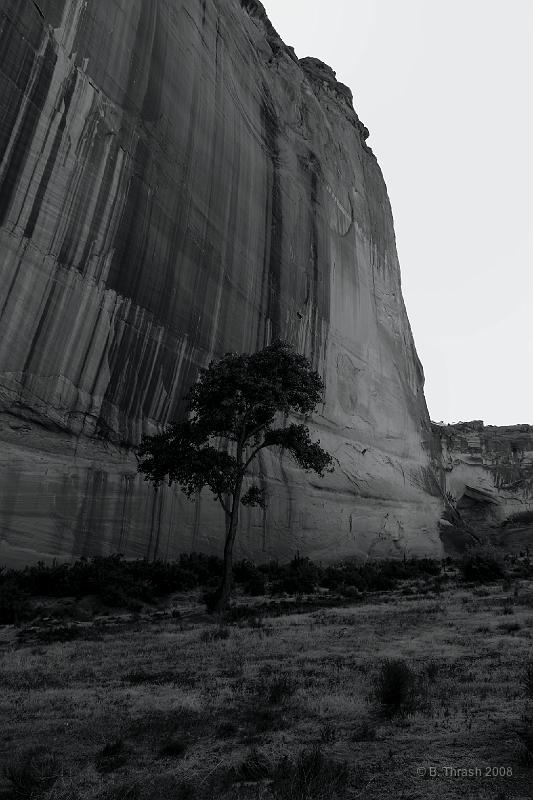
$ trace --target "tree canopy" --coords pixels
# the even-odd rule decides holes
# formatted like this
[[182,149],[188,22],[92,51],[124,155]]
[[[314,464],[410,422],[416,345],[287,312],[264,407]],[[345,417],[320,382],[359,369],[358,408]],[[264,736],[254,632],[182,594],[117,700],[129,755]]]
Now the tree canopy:
[[226,516],[227,547],[231,550],[237,527],[239,505],[265,506],[265,497],[261,487],[253,484],[243,493],[242,485],[249,466],[263,448],[278,448],[289,453],[301,468],[321,475],[332,470],[332,457],[316,442],[312,442],[307,425],[288,421],[289,416],[308,416],[322,399],[324,383],[305,357],[295,352],[287,342],[277,340],[262,350],[251,354],[228,354],[199,372],[199,378],[187,397],[188,418],[174,423],[164,433],[144,438],[138,450],[139,469],[156,487],[164,482],[179,484],[189,498],[207,486],[224,509]]

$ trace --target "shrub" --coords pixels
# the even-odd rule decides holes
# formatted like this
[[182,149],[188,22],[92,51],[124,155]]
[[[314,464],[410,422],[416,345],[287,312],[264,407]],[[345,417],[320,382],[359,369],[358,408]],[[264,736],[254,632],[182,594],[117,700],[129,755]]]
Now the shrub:
[[202,594],[202,599],[206,607],[206,610],[210,613],[214,613],[217,609],[219,598],[219,589],[215,588],[207,591]]
[[281,574],[278,573],[278,578],[272,582],[271,590],[273,594],[285,593],[292,594],[311,594],[315,592],[322,576],[322,570],[308,558],[303,558],[298,555],[287,565],[281,569]]
[[223,614],[223,621],[226,623],[231,624],[243,622],[249,620],[257,619],[257,616],[260,611],[257,607],[242,605],[233,605]]
[[272,766],[267,757],[256,748],[252,748],[240,765],[233,770],[233,780],[238,781],[257,782],[270,777]]
[[258,565],[258,571],[270,582],[274,581],[279,580],[284,576],[285,572],[285,568],[281,566],[277,560],[272,560],[266,564],[262,564]]
[[320,738],[322,742],[326,744],[333,743],[336,739],[337,733],[337,729],[335,725],[330,722],[326,722],[321,726],[320,731]]
[[163,757],[179,758],[183,756],[187,748],[187,743],[184,739],[175,737],[168,740],[161,748],[159,752],[160,756]]
[[529,717],[525,717],[522,723],[522,726],[518,732],[518,757],[520,762],[526,765],[533,765],[533,718]]
[[260,596],[265,594],[266,590],[266,579],[264,573],[252,562],[244,560],[235,564],[233,568],[234,579],[236,583],[241,585],[245,594],[253,596]]
[[70,564],[46,564],[42,562],[19,571],[11,570],[0,574],[0,586],[9,582],[14,583],[20,590],[32,595],[56,597],[96,595],[110,606],[128,605],[135,601],[153,602],[154,597],[180,591],[187,591],[202,585],[206,586],[213,585],[219,580],[222,567],[221,559],[196,553],[181,555],[179,561],[173,562],[138,560],[127,561],[119,554],[104,557],[82,558]]
[[97,755],[95,761],[96,770],[100,773],[109,773],[114,771],[125,765],[128,760],[128,754],[123,739],[118,739],[106,745]]
[[257,566],[252,562],[247,559],[236,562],[233,566],[233,573],[235,584],[244,584],[254,579],[261,574]]
[[262,685],[260,693],[267,703],[271,705],[277,705],[289,699],[296,692],[296,687],[294,682],[290,675],[284,673],[279,675]]
[[386,715],[390,717],[407,712],[412,708],[415,690],[416,676],[410,667],[401,659],[390,659],[384,661],[375,680],[374,688],[376,697]]
[[52,644],[58,642],[65,642],[80,639],[95,639],[100,637],[95,631],[94,626],[62,625],[54,625],[49,627],[44,627],[40,629],[22,631],[20,641],[32,639],[44,644]]
[[32,608],[30,603],[29,596],[16,585],[15,581],[7,580],[0,585],[0,625],[17,624],[31,617]]
[[295,760],[284,758],[273,771],[272,793],[275,800],[338,800],[346,796],[349,788],[349,771],[346,763],[340,763],[324,756],[320,748],[316,747],[309,751],[302,751]]
[[375,725],[369,720],[364,720],[353,732],[351,737],[352,741],[358,742],[371,741],[375,740],[377,733]]
[[201,635],[200,640],[204,643],[206,643],[218,640],[227,640],[230,635],[230,630],[226,627],[220,626],[216,628],[204,631]]
[[181,554],[179,560],[180,566],[195,576],[196,581],[198,586],[209,586],[213,587],[218,585],[223,571],[223,560],[215,556],[207,556],[200,553],[192,553],[190,554]]
[[250,596],[255,597],[261,596],[265,594],[267,589],[267,585],[264,576],[259,573],[258,572],[257,576],[243,584],[243,589],[244,593]]
[[19,800],[34,800],[49,791],[61,773],[61,765],[56,756],[42,747],[34,747],[22,754],[4,769],[4,775],[11,784],[13,797]]
[[480,552],[467,555],[460,564],[460,569],[463,579],[468,582],[479,583],[491,582],[505,577],[505,571],[503,566],[497,558],[492,554],[488,552]]
[[439,561],[424,558],[422,559],[390,560],[370,562],[362,564],[352,561],[346,561],[327,567],[324,572],[322,585],[332,590],[337,591],[344,595],[350,593],[356,597],[356,591],[388,591],[394,589],[399,581],[406,580],[434,578],[441,575],[441,565]]

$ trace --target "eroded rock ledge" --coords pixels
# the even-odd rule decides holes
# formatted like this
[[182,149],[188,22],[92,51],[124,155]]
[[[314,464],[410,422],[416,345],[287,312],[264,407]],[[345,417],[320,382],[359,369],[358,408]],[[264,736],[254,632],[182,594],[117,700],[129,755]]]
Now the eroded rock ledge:
[[432,424],[438,448],[438,457],[442,465],[446,487],[464,519],[477,529],[496,527],[527,519],[527,513],[533,509],[533,426],[528,425],[500,426],[485,426],[482,421],[472,421],[452,425]]

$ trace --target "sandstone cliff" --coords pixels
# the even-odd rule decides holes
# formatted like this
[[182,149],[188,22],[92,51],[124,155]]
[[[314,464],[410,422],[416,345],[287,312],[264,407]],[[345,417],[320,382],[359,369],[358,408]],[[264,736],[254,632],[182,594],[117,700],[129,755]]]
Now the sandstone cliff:
[[504,538],[510,538],[511,529],[527,526],[533,535],[533,432],[533,426],[526,425],[504,426],[484,426],[482,420],[451,425],[433,424],[437,445],[437,460],[442,470],[442,484],[465,524],[478,533],[500,528],[505,531]]
[[315,59],[299,59],[278,37],[257,0],[4,0],[0,9],[0,307],[1,561],[14,563],[52,555],[89,554],[119,550],[130,555],[172,555],[191,548],[220,552],[221,518],[209,496],[192,505],[176,489],[155,492],[137,476],[132,445],[180,413],[181,398],[203,364],[226,351],[253,351],[281,334],[308,356],[327,382],[327,397],[312,426],[338,463],[336,472],[322,481],[308,478],[274,455],[265,455],[258,469],[270,496],[268,509],[244,512],[238,552],[258,558],[285,557],[298,549],[317,558],[332,559],[350,554],[441,553],[437,524],[443,504],[431,457],[432,434],[423,394],[423,377],[402,298],[391,210],[381,171],[367,143],[368,132],[353,110],[351,90],[336,81],[334,71]]

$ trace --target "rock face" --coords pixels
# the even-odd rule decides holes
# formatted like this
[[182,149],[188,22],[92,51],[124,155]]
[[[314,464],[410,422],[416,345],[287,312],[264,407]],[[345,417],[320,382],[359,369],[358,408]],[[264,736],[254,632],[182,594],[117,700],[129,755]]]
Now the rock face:
[[0,310],[1,562],[18,563],[40,558],[121,551],[129,555],[170,556],[191,549],[220,552],[222,520],[210,496],[190,504],[175,488],[156,493],[137,475],[133,448],[143,433],[155,431],[182,411],[182,397],[202,366],[226,351],[255,351],[280,334],[308,356],[325,380],[328,393],[311,426],[339,466],[321,482],[297,471],[289,461],[267,453],[256,468],[270,495],[269,509],[244,511],[239,539],[240,555],[284,558],[297,550],[323,560],[358,554],[441,553],[437,523],[443,503],[432,456],[433,437],[423,394],[423,377],[402,298],[391,210],[381,171],[366,142],[368,132],[353,110],[350,90],[336,81],[334,71],[316,59],[298,59],[273,30],[259,1],[246,0],[3,0],[0,12]]
[[452,425],[433,425],[438,448],[438,459],[442,465],[443,475],[443,484],[464,521],[476,531],[501,526],[507,527],[521,521],[533,521],[533,426],[523,425],[500,427],[483,425],[482,420]]

